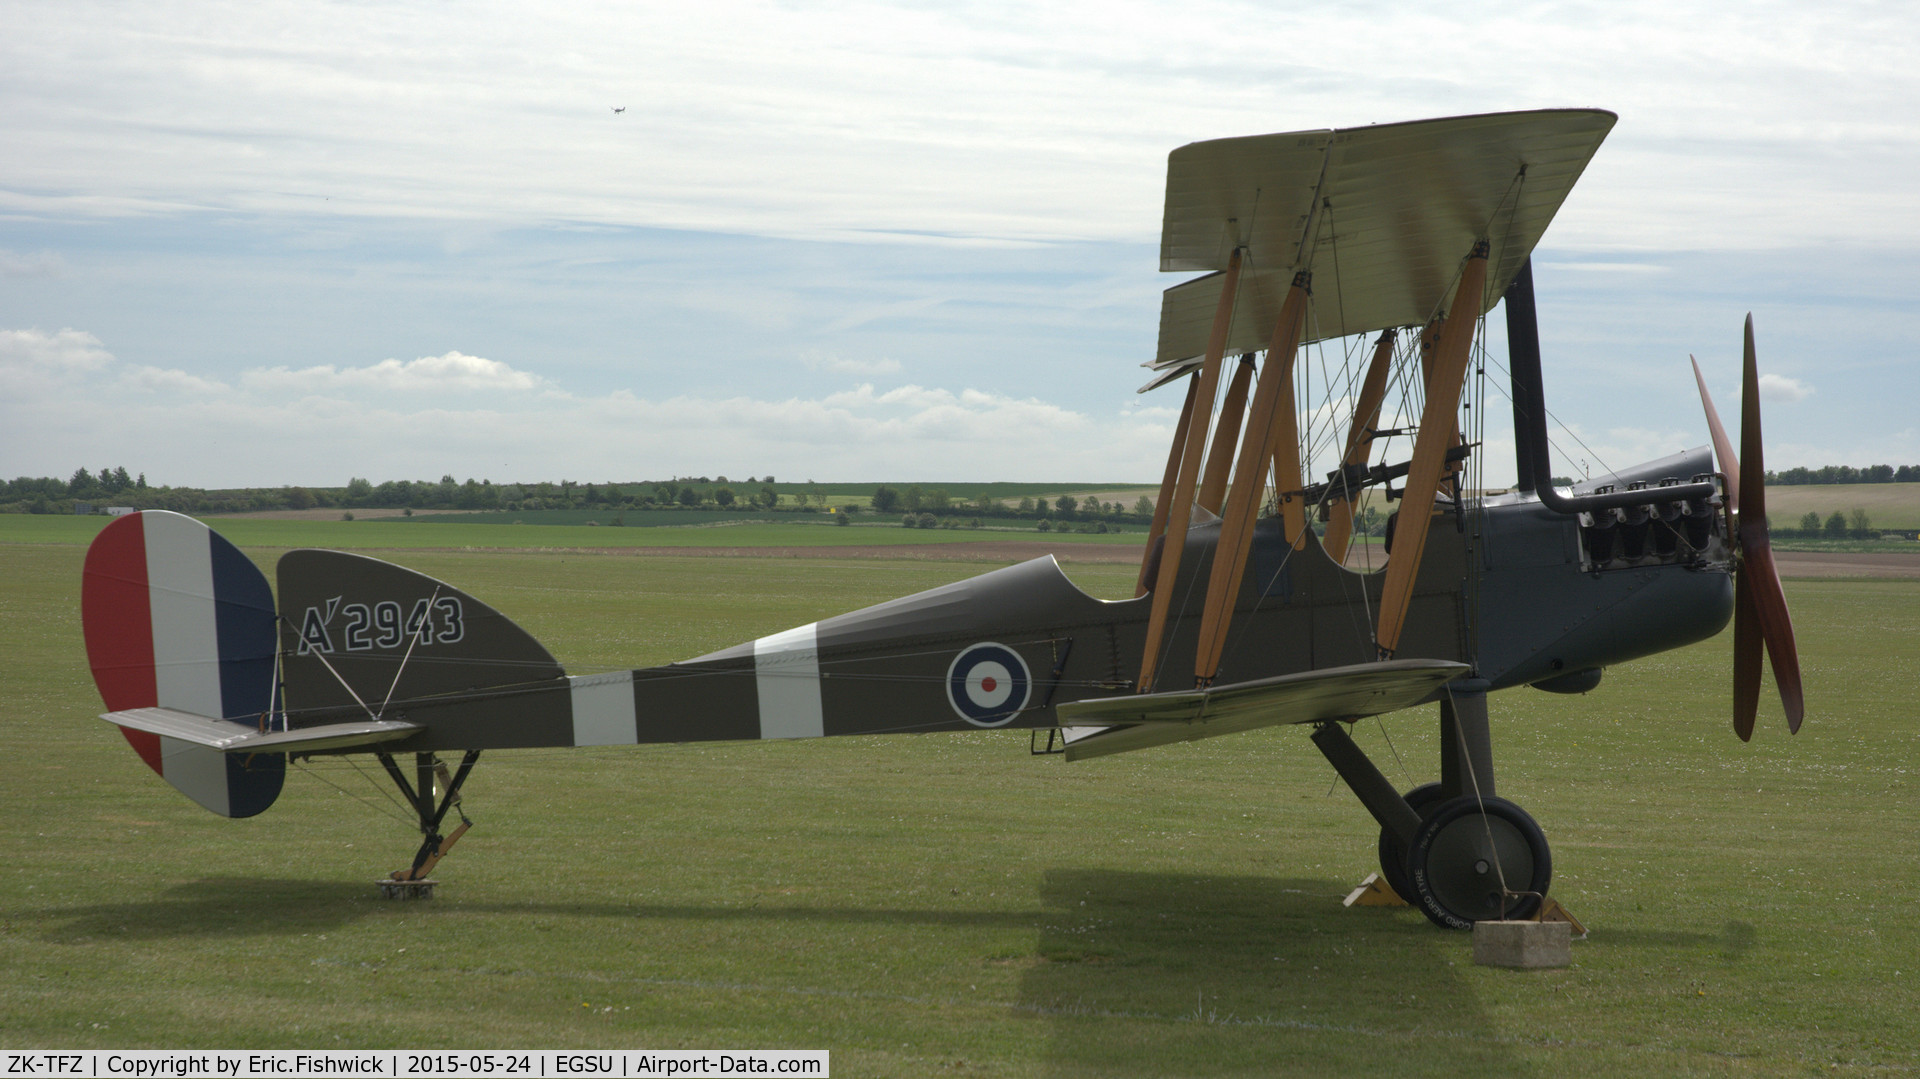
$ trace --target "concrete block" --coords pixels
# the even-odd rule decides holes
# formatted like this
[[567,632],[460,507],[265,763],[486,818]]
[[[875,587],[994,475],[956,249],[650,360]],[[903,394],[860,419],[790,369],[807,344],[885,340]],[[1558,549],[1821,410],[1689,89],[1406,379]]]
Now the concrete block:
[[403,900],[425,900],[432,899],[437,881],[430,879],[406,880],[381,879],[376,882],[382,899]]
[[1571,960],[1571,927],[1567,922],[1503,921],[1480,921],[1473,925],[1473,962],[1477,965],[1530,969],[1567,967]]

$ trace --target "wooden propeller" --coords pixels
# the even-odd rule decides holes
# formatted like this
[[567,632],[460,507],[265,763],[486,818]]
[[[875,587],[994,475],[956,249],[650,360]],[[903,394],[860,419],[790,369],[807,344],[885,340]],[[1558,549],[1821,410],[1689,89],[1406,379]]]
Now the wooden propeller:
[[1728,508],[1734,522],[1734,540],[1739,559],[1735,588],[1734,641],[1734,730],[1743,741],[1751,739],[1760,691],[1762,648],[1767,653],[1791,732],[1797,733],[1804,717],[1804,696],[1793,629],[1777,567],[1772,556],[1765,507],[1764,469],[1756,356],[1751,313],[1745,323],[1740,454],[1738,459],[1708,392],[1696,360],[1693,366],[1717,457],[1726,476]]

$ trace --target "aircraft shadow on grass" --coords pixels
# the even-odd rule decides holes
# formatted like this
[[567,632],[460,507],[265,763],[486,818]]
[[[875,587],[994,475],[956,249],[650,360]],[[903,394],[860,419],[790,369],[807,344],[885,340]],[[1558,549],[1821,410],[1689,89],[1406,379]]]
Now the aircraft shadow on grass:
[[40,915],[60,926],[44,935],[48,943],[67,943],[89,938],[155,939],[284,936],[345,925],[382,909],[361,882],[315,879],[284,879],[234,876],[206,878],[177,884],[156,898],[42,910]]
[[1607,930],[1596,934],[1596,939],[1610,945],[1671,949],[1686,949],[1698,952],[1710,951],[1714,957],[1728,963],[1734,963],[1746,959],[1759,943],[1758,931],[1752,924],[1742,921],[1728,921],[1717,934],[1694,931],[1649,929]]
[[1125,1074],[1143,1060],[1181,1059],[1192,1074],[1310,1071],[1337,1061],[1342,1071],[1371,1071],[1416,1046],[1429,1068],[1448,1073],[1530,1075],[1512,1040],[1491,1021],[1461,972],[1471,962],[1460,938],[1435,938],[1412,910],[1346,909],[1337,901],[1345,886],[1325,879],[1074,869],[1049,872],[1042,893],[1051,916],[1020,986],[1020,1008],[1054,1021],[1050,1075]]

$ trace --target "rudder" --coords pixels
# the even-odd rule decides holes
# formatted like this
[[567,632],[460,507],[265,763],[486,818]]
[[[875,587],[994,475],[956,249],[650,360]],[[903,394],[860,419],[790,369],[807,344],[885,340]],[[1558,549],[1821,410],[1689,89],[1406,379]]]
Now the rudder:
[[[277,640],[273,596],[265,576],[232,544],[195,519],[167,511],[143,511],[116,519],[99,532],[88,551],[83,572],[82,617],[90,668],[109,711],[159,706],[254,727],[273,718]],[[146,763],[177,789],[212,812],[229,817],[250,817],[270,807],[284,784],[285,758],[279,754],[230,754],[122,726],[122,733]]]

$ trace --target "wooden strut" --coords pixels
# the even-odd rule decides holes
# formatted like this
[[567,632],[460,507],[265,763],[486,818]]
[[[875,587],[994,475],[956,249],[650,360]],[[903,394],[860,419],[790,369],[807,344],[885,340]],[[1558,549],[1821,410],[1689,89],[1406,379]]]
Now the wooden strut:
[[1155,555],[1156,545],[1163,540],[1189,422],[1193,413],[1198,392],[1198,372],[1188,378],[1188,390],[1175,430],[1161,484],[1155,503],[1153,516],[1136,585],[1136,597],[1147,595],[1152,583],[1150,576],[1157,567]]
[[[1210,686],[1218,672],[1260,508],[1267,462],[1282,457],[1290,459],[1296,476],[1299,469],[1292,391],[1294,362],[1305,322],[1311,275],[1304,271],[1296,274],[1273,331],[1236,466],[1236,481],[1226,504],[1208,582],[1195,661],[1196,686]],[[1289,539],[1298,542],[1300,533],[1289,531]]]
[[[1422,385],[1424,393],[1430,393],[1435,356],[1446,319],[1445,314],[1434,317],[1423,329],[1420,340],[1420,356],[1422,364]],[[1462,445],[1464,441],[1456,415],[1452,437],[1447,448],[1451,451]],[[1463,470],[1463,462],[1449,460],[1443,470],[1450,475],[1457,475]]]
[[1429,531],[1435,500],[1451,443],[1457,435],[1456,419],[1485,285],[1488,242],[1477,241],[1463,269],[1433,354],[1431,374],[1427,381],[1427,395],[1404,488],[1394,539],[1395,549],[1389,559],[1379,607],[1376,644],[1379,659],[1392,659],[1398,647]]
[[[1350,424],[1346,449],[1341,464],[1343,473],[1352,466],[1364,465],[1370,457],[1373,438],[1372,431],[1378,423],[1388,375],[1391,368],[1397,331],[1390,328],[1382,333],[1376,344]],[[1323,547],[1336,564],[1343,564],[1351,542],[1355,505],[1349,493],[1337,493],[1330,505],[1327,527],[1323,537]]]
[[1205,467],[1197,501],[1198,505],[1217,516],[1221,513],[1234,453],[1245,415],[1248,390],[1254,372],[1253,353],[1242,355],[1228,388],[1219,415]]
[[1297,345],[1285,355],[1285,377],[1279,386],[1272,421],[1274,428],[1270,458],[1276,500],[1285,539],[1296,549],[1303,547],[1306,524],[1304,497],[1298,493],[1304,485],[1299,452],[1298,409],[1294,392],[1293,369]]
[[1231,323],[1243,253],[1237,246],[1229,259],[1207,347],[1195,384],[1196,402],[1186,425],[1179,472],[1171,497],[1163,551],[1159,563],[1137,685],[1139,692],[1151,692],[1157,672],[1158,654],[1164,638],[1177,577],[1185,546],[1208,420],[1217,387],[1220,368]]

